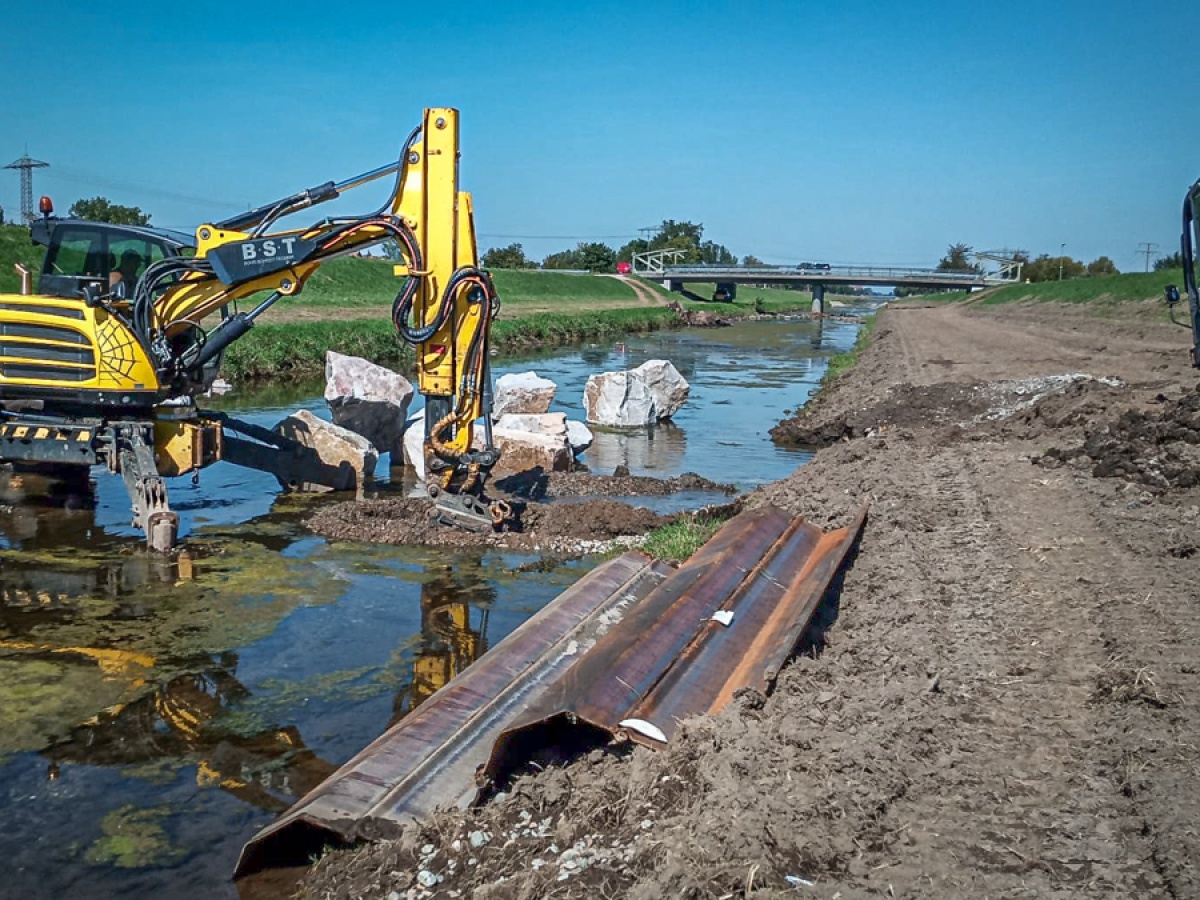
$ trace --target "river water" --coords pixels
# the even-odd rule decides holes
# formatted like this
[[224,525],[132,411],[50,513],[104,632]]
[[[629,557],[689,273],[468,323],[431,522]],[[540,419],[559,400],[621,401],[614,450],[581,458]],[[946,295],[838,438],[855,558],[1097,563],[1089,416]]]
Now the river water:
[[[298,520],[324,498],[280,495],[273,477],[221,463],[203,472],[197,485],[183,477],[168,484],[187,550],[170,561],[146,553],[130,525],[128,500],[117,478],[97,473],[93,509],[39,504],[13,484],[0,505],[0,897],[237,897],[229,876],[241,845],[282,810],[594,565],[594,559],[564,560],[501,552],[464,552],[329,542],[305,532]],[[824,372],[827,357],[854,344],[855,325],[771,319],[721,329],[669,332],[498,362],[495,373],[532,370],[559,383],[554,409],[582,419],[582,388],[590,373],[633,367],[650,358],[669,358],[692,384],[691,398],[672,423],[641,434],[600,434],[582,459],[593,472],[608,473],[622,463],[634,473],[666,477],[688,471],[745,488],[780,478],[805,461],[805,453],[774,448],[766,433],[788,411],[803,403]],[[225,397],[222,407],[249,421],[270,426],[299,406],[326,416],[319,386]],[[660,509],[709,503],[711,495],[654,498]],[[379,473],[383,491],[405,489],[383,465]]]

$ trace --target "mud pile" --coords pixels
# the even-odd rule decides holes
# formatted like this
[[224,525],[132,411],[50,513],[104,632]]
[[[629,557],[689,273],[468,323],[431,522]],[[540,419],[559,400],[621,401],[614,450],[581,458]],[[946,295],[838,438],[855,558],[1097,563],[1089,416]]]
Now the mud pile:
[[[667,479],[632,475],[621,466],[613,475],[599,475],[581,472],[547,473],[537,470],[496,481],[497,496],[512,500],[520,510],[521,532],[477,533],[456,529],[434,520],[431,502],[422,498],[398,498],[341,503],[324,507],[303,521],[304,527],[333,540],[450,547],[495,546],[509,549],[560,552],[591,552],[614,540],[639,536],[677,519],[605,497],[659,496],[685,491],[706,491],[715,494],[731,494],[737,490],[731,485],[719,484],[690,472]],[[556,498],[568,498],[566,503],[539,502]]]
[[518,533],[476,533],[448,526],[435,520],[431,502],[421,498],[405,498],[340,503],[323,508],[303,521],[305,527],[331,540],[446,547],[499,547],[516,550],[563,552],[590,552],[615,539],[640,535],[675,520],[675,516],[663,516],[646,509],[611,500],[601,499],[565,504],[528,503],[521,516],[523,530]]
[[1119,478],[1156,488],[1191,488],[1200,484],[1200,385],[1176,400],[1160,397],[1161,409],[1148,412],[1132,409],[1125,410],[1116,420],[1089,433],[1081,446],[1070,448],[1052,448],[1034,462],[1051,469],[1065,463],[1090,466],[1092,475],[1098,478]]
[[895,428],[948,428],[963,432],[994,424],[1019,431],[1024,438],[1043,428],[1059,428],[1085,422],[1107,408],[1107,401],[1120,392],[1122,384],[1114,378],[1097,378],[1081,373],[1001,381],[939,382],[923,385],[895,384],[884,398],[855,410],[834,412],[819,404],[781,422],[769,431],[773,441],[782,445],[820,449],[836,443],[879,434]]

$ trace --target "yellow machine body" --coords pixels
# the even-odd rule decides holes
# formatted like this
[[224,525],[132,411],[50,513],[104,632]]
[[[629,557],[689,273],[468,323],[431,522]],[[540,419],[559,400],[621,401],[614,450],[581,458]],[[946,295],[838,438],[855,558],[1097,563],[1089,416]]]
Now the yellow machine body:
[[20,387],[32,396],[44,392],[63,392],[75,395],[96,394],[95,402],[116,405],[140,405],[158,393],[159,387],[155,369],[142,345],[119,319],[102,308],[89,308],[82,299],[4,294],[0,296],[0,389]]

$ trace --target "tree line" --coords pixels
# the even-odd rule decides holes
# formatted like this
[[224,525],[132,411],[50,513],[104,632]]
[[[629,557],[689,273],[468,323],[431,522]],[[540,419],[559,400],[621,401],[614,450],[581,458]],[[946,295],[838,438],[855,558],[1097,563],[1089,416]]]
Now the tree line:
[[[615,272],[619,262],[631,262],[635,254],[655,250],[671,249],[680,251],[676,264],[738,265],[739,259],[723,245],[703,238],[704,225],[697,223],[669,219],[663,221],[653,236],[648,239],[639,238],[631,240],[618,249],[602,242],[581,242],[574,248],[551,253],[539,262],[527,256],[521,243],[490,249],[483,256],[482,263],[486,268],[507,269],[587,270],[593,272]],[[746,265],[762,265],[761,261],[751,255],[741,261]]]

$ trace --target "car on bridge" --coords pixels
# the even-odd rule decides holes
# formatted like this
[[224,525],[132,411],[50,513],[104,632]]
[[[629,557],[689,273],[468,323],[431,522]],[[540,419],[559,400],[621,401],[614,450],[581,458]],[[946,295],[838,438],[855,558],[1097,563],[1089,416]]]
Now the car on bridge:
[[831,271],[831,266],[827,263],[810,263],[806,262],[797,267],[798,272],[802,274],[808,272]]

